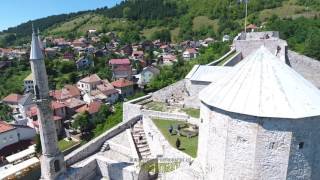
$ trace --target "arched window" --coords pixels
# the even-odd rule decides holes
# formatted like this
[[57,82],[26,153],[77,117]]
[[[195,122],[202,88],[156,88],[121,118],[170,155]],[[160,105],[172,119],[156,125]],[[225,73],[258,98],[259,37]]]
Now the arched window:
[[60,171],[60,165],[59,160],[55,160],[54,162],[54,166],[55,172],[56,172]]

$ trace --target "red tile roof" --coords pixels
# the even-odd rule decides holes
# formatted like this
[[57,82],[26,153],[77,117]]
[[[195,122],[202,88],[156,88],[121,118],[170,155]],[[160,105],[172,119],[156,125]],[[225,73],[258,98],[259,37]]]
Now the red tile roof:
[[3,121],[0,121],[0,133],[2,133],[15,129],[15,127]]
[[257,26],[254,24],[249,24],[247,27],[247,29],[257,29]]
[[81,82],[88,83],[93,83],[100,82],[101,81],[100,77],[96,74],[92,74],[92,75],[86,77],[80,80]]
[[10,103],[16,103],[17,105],[18,101],[24,96],[17,94],[11,94],[7,96],[3,99],[3,102]]
[[122,78],[116,81],[112,82],[112,85],[117,88],[125,87],[130,86],[134,85],[133,84],[133,82]]
[[58,109],[62,108],[66,106],[65,104],[55,101],[54,100],[51,104],[52,109]]
[[89,104],[83,106],[77,109],[76,112],[81,113],[86,112],[86,110],[89,114],[93,114],[98,112],[99,111],[102,104],[103,103],[96,101],[94,101]]
[[193,48],[190,48],[186,49],[187,52],[195,54],[196,52],[197,54],[197,50]]
[[113,59],[109,60],[109,64],[112,65],[126,65],[124,64],[130,65],[130,63],[129,59],[125,58],[127,59]]
[[64,100],[69,99],[71,98],[80,96],[80,91],[76,86],[70,85],[65,85],[64,88],[63,88],[60,90],[51,91],[50,94],[52,96],[57,100]]

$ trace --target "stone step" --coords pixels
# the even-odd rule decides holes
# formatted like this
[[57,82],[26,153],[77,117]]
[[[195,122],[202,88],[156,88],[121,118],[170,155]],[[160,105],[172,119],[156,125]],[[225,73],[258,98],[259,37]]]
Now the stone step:
[[143,144],[147,144],[147,141],[144,139],[140,140],[141,141],[137,140],[136,143],[138,145]]
[[137,144],[137,148],[143,148],[149,146],[146,144]]
[[145,152],[150,152],[150,148],[149,147],[146,147],[142,148],[138,148],[138,150],[140,153]]

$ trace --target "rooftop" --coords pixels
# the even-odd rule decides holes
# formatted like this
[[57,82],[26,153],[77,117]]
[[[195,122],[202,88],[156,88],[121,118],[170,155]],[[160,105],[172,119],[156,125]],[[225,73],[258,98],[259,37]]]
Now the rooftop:
[[195,65],[185,78],[190,80],[193,81],[213,82],[215,82],[222,78],[232,71],[233,68],[232,67],[222,66],[215,66],[199,65]]
[[101,81],[100,77],[96,74],[91,74],[93,75],[90,75],[80,80],[81,82],[86,83],[93,83],[100,82]]
[[122,78],[116,81],[112,82],[112,85],[117,88],[125,87],[133,85],[133,82]]
[[109,60],[109,64],[114,65],[130,65],[130,63],[129,59],[125,58],[127,59],[113,59]]
[[12,103],[18,103],[21,98],[23,98],[23,96],[19,94],[11,93],[13,94],[11,94],[7,96],[3,99],[3,102]]
[[320,91],[313,85],[275,56],[266,48],[263,46],[248,56],[233,68],[236,68],[229,75],[215,83],[210,85],[199,93],[200,100],[209,105],[227,111],[243,114],[261,117],[288,118],[294,119],[307,117],[320,116]]
[[0,121],[0,133],[2,133],[15,129],[15,127],[3,121]]

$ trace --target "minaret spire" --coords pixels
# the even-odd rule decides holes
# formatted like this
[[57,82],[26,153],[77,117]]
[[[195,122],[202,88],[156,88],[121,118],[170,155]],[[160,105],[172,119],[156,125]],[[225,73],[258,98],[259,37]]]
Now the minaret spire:
[[45,66],[44,59],[38,37],[35,32],[33,27],[31,47],[30,54],[30,61],[32,72],[33,79],[34,83],[35,102],[37,106],[38,110],[38,114],[37,114],[39,125],[41,144],[42,148],[41,165],[41,179],[50,180],[54,180],[61,176],[65,171],[65,166],[63,154],[61,152],[58,148],[57,141],[58,143],[56,128],[53,119],[53,113],[51,109],[51,101],[49,96],[48,79]]

